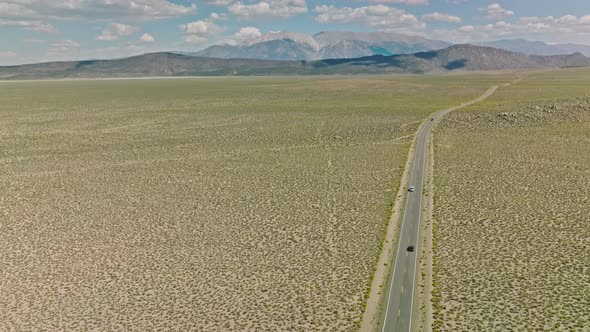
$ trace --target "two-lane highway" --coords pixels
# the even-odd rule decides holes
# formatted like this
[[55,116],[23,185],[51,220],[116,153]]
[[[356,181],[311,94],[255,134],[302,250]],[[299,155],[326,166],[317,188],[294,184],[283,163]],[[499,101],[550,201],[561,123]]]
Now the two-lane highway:
[[[407,196],[401,224],[401,229],[392,277],[386,302],[386,308],[382,331],[393,332],[411,331],[412,325],[413,303],[418,259],[421,247],[420,234],[423,204],[423,191],[426,165],[428,156],[427,150],[429,139],[432,129],[436,124],[446,113],[468,106],[486,99],[496,91],[497,87],[493,86],[479,98],[455,107],[439,111],[426,121],[418,132],[415,142],[414,153],[409,176],[409,183],[405,186],[415,185],[415,192],[407,192]],[[409,245],[415,245],[415,251],[410,253],[407,249]]]

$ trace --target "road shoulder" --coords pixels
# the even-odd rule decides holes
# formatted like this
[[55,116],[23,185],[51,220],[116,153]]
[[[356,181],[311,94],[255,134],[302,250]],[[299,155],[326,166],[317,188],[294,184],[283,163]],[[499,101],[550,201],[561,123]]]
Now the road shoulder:
[[[415,134],[410,148],[395,202],[393,206],[393,212],[388,225],[381,251],[374,274],[360,326],[360,332],[369,332],[378,331],[382,328],[384,309],[383,303],[389,300],[386,295],[390,284],[391,274],[393,271],[394,257],[396,257],[399,238],[398,236],[403,220],[401,219],[404,203],[407,198],[405,191],[409,178],[411,170],[419,135],[422,130],[432,117],[439,118],[450,112],[463,108],[482,101],[494,94],[499,86],[492,86],[480,96],[475,99],[447,109],[440,110],[422,122]],[[429,136],[428,142],[432,142],[432,132]],[[432,228],[428,234],[432,235]],[[434,178],[429,174],[428,178]],[[432,248],[429,251],[432,256]],[[432,273],[430,273],[430,279],[432,279]],[[433,204],[428,203],[430,207]],[[432,154],[428,151],[428,155]]]
[[419,331],[429,332],[432,331],[433,315],[432,297],[433,283],[433,218],[434,196],[435,187],[434,182],[434,132],[430,134],[428,154],[428,165],[426,199],[425,219],[422,225],[423,242],[421,256],[420,269],[420,273],[418,277],[418,283],[420,286],[420,294],[418,302],[419,310]]
[[414,135],[411,145],[408,151],[407,159],[400,182],[396,198],[393,205],[392,212],[382,246],[383,246],[378,260],[365,310],[362,319],[359,331],[364,332],[372,332],[377,331],[381,326],[384,306],[381,304],[388,299],[385,295],[388,290],[390,277],[393,270],[393,259],[397,253],[401,218],[406,197],[405,192],[406,184],[408,183],[412,162],[414,158],[416,141],[419,133],[422,129],[425,122],[422,122]]

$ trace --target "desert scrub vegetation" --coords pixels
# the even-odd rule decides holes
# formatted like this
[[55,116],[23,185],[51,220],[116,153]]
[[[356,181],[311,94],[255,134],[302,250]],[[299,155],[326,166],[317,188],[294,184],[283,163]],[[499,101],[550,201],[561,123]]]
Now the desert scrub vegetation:
[[0,83],[0,331],[53,330],[155,331],[160,330],[245,331],[318,331],[355,330],[361,316],[397,182],[412,136],[422,119],[433,111],[475,97],[487,89],[487,80],[506,80],[501,76],[470,76],[449,77],[351,78],[229,78],[159,80],[28,82]]
[[479,105],[447,115],[436,132],[436,163],[434,281],[433,302],[435,310],[434,331],[528,331],[535,330],[558,331],[588,331],[590,327],[590,171],[590,107],[588,71],[579,69],[575,76],[571,70],[533,74],[517,84],[499,90],[496,95]]

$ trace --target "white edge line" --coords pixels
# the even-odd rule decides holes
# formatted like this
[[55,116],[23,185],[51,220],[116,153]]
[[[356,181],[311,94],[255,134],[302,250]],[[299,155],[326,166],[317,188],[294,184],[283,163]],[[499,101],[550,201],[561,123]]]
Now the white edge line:
[[[382,332],[385,332],[386,322],[387,324],[388,313],[393,280],[397,266],[398,261],[397,256],[399,254],[401,246],[401,238],[405,225],[405,218],[409,199],[407,197],[403,213],[402,226],[398,243],[398,251],[396,252],[395,259],[394,268],[391,276],[386,308],[385,317],[383,321]],[[498,86],[492,86],[482,95],[474,100],[464,103],[460,105],[439,111],[429,117],[436,117],[437,113],[442,113],[437,121],[449,112],[475,104],[485,99],[495,92]],[[416,268],[418,255],[416,253],[415,260],[414,277],[412,291],[412,296],[410,317],[409,328],[409,332],[411,332],[413,310],[413,306]],[[420,221],[418,229],[418,237],[417,244],[419,247],[420,238],[421,216],[423,195],[421,195],[420,200],[419,219]],[[410,179],[409,183],[412,183],[414,172],[410,171]],[[425,167],[422,171],[423,174],[421,186],[423,187],[424,181],[424,177]],[[414,155],[411,168],[414,166],[416,159],[416,155]],[[432,124],[428,132],[435,126]],[[419,137],[414,148],[418,145]],[[406,197],[409,195],[406,192]],[[430,133],[426,136],[429,137]]]
[[[385,328],[386,326],[390,301],[391,292],[393,287],[393,281],[398,261],[397,257],[400,252],[402,243],[401,238],[405,225],[406,225],[405,220],[409,198],[406,191],[406,200],[402,219],[402,226],[399,234],[398,243],[398,247],[397,251],[395,255],[395,259],[394,268],[392,272],[390,281],[389,286],[389,290],[387,298],[387,303],[384,321],[383,320],[382,332],[385,332]],[[409,184],[411,184],[413,179],[414,173],[413,171],[410,171]],[[414,154],[411,165],[410,170],[412,169],[415,163],[416,155]],[[418,143],[418,140],[415,141]]]
[[[409,321],[409,327],[408,331],[411,332],[412,328],[413,311],[414,295],[416,279],[416,275],[418,256],[422,249],[420,236],[422,224],[421,213],[423,207],[422,203],[423,199],[423,188],[421,191],[419,208],[418,221],[418,225],[417,242],[416,244],[417,248],[415,256],[413,279],[413,284],[411,294],[411,303]],[[428,130],[426,137],[426,147],[427,149],[429,142],[430,132],[434,126],[431,126]],[[422,176],[421,187],[424,188],[424,177],[426,168],[423,162]],[[425,157],[423,154],[424,162],[427,162]],[[425,152],[426,155],[426,149]]]
[[[419,216],[418,218],[419,222],[418,233],[418,237],[416,245],[418,250],[416,251],[414,272],[411,302],[411,308],[409,320],[409,332],[411,332],[413,311],[414,294],[416,279],[416,275],[418,254],[421,249],[420,233],[422,225],[421,221],[421,216],[423,195],[420,195],[420,203]],[[491,96],[497,89],[497,86],[492,86],[481,96],[474,100],[460,106],[441,111],[442,114],[439,117],[439,119],[448,113],[458,109],[466,107],[475,104],[484,100]],[[424,183],[424,177],[426,166],[422,170],[422,180],[421,185],[423,189]],[[433,123],[428,130],[428,135],[426,135],[426,138],[430,137],[430,132],[434,127]],[[427,141],[427,147],[429,142],[429,138]],[[426,161],[426,157],[424,161]],[[405,218],[405,212],[404,215]],[[385,321],[384,324],[385,327]]]

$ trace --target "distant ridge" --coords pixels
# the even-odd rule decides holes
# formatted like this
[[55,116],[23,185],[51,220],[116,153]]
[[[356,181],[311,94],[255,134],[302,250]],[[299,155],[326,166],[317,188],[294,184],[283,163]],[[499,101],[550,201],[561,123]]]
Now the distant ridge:
[[578,52],[583,54],[586,56],[590,56],[590,46],[575,44],[549,44],[538,41],[531,41],[523,39],[503,39],[505,40],[500,40],[484,42],[472,43],[474,45],[481,46],[485,46],[504,49],[509,51],[533,55],[552,55],[569,54]]
[[239,59],[224,59],[197,57],[172,53],[153,53],[123,59],[61,62],[56,62],[16,66],[0,67],[0,79],[6,80],[27,79],[96,78],[187,76],[238,76],[261,75],[305,75],[352,74],[380,74],[407,73],[418,74],[438,72],[484,70],[575,67],[590,66],[590,59],[579,53],[567,55],[543,56],[529,55],[488,47],[469,45],[455,45],[445,49],[406,55],[385,56],[381,55],[348,59],[332,59],[313,61],[286,61]]

